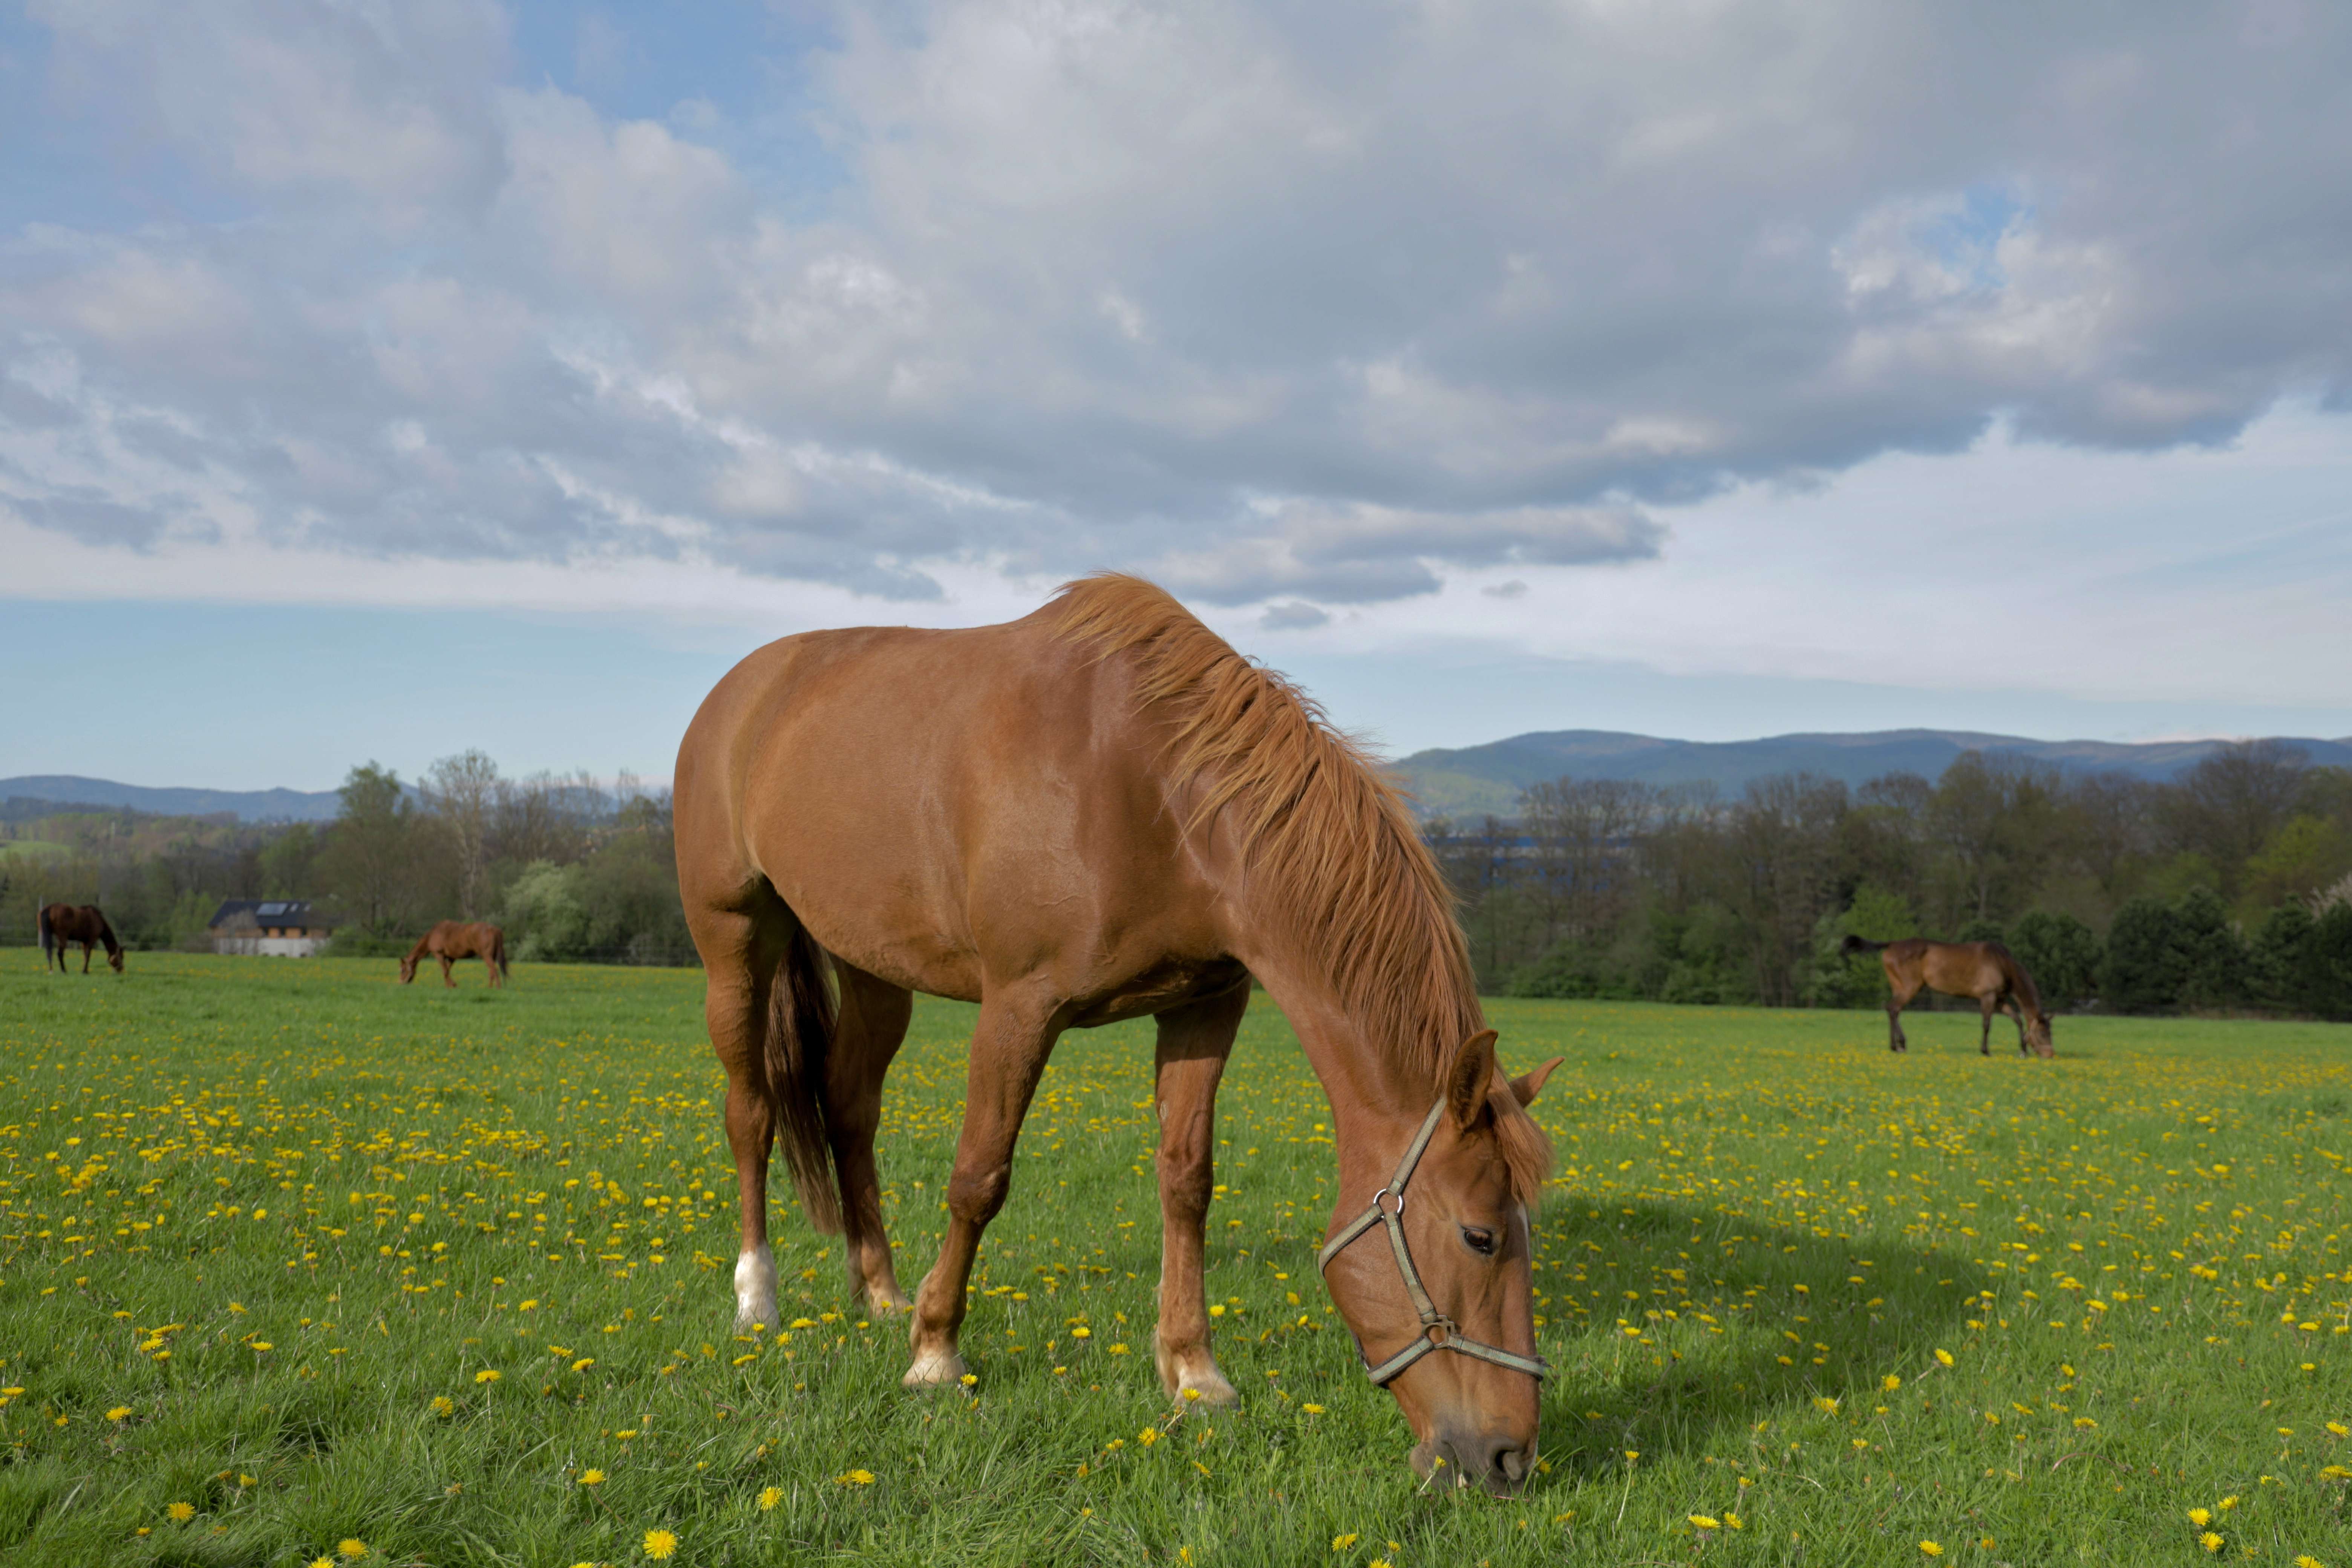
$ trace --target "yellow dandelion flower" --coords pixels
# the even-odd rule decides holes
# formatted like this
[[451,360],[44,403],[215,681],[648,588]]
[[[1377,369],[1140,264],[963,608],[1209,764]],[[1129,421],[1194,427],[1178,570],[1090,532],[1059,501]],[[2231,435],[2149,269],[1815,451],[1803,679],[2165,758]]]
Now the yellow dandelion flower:
[[1686,1516],[1689,1523],[1702,1531],[1712,1531],[1721,1528],[1721,1523],[1718,1520],[1701,1514],[1691,1514]]
[[1955,1358],[1948,1350],[1937,1348],[1933,1352],[1936,1360],[1942,1365],[1948,1368],[1952,1367],[1955,1363]]
[[2222,1498],[2217,1506],[2224,1511],[2231,1510],[2238,1506],[2240,1500],[2237,1496],[2232,1495]]
[[1902,1382],[1900,1375],[1890,1373],[1884,1377],[1882,1384],[1883,1390],[1886,1392],[1893,1392],[1898,1390]]
[[1940,1557],[1945,1550],[1940,1544],[1931,1540],[1923,1540],[1918,1542],[1918,1549],[1924,1554],[1929,1557]]
[[581,1358],[572,1363],[571,1370],[575,1373],[583,1373],[596,1364],[594,1358]]
[[1302,1404],[1300,1407],[1306,1414],[1319,1415],[1325,1413],[1325,1407],[1318,1404],[1311,1403]]
[[781,1501],[785,1494],[780,1487],[771,1486],[762,1489],[758,1495],[757,1503],[761,1511],[772,1510]]
[[2188,1511],[2187,1517],[2192,1526],[2201,1529],[2210,1523],[2211,1517],[2210,1511],[2203,1508],[2193,1508]]
[[1154,1427],[1146,1427],[1138,1434],[1137,1442],[1141,1446],[1148,1447],[1155,1444],[1160,1438],[1160,1433]]
[[873,1484],[875,1478],[872,1472],[862,1468],[856,1468],[848,1471],[835,1478],[836,1483],[847,1486],[866,1486]]
[[2320,1560],[2307,1553],[2298,1555],[2293,1562],[2293,1568],[2326,1568]]
[[656,1529],[646,1531],[641,1544],[645,1556],[657,1561],[668,1559],[674,1555],[678,1544],[678,1538],[674,1532],[665,1530]]
[[2326,1424],[2326,1429],[2332,1435],[2338,1437],[2352,1436],[2352,1427],[2339,1422],[2331,1421]]
[[968,1388],[975,1386],[978,1380],[976,1374],[968,1372],[961,1376],[959,1381],[961,1386]]
[[1830,1396],[1816,1396],[1813,1402],[1816,1407],[1825,1414],[1835,1414],[1839,1407],[1840,1400]]
[[305,1568],[334,1568],[333,1560],[326,1555],[321,1555],[313,1559],[307,1564]]
[[1356,1531],[1334,1536],[1331,1542],[1331,1551],[1336,1552],[1343,1552],[1353,1546],[1360,1537]]
[[368,1554],[369,1549],[364,1542],[356,1538],[345,1538],[338,1542],[337,1550],[343,1558],[356,1560]]
[[1725,1522],[1730,1529],[1736,1531],[1744,1530],[1744,1521],[1737,1512],[1727,1512],[1724,1517]]
[[2198,1537],[2198,1543],[2209,1553],[2218,1553],[2225,1543],[2222,1536],[2208,1530]]
[[606,1474],[600,1468],[592,1468],[583,1471],[578,1478],[579,1485],[592,1487],[602,1484],[606,1479]]
[[446,1417],[453,1415],[456,1408],[455,1402],[446,1395],[435,1396],[431,1404],[431,1409],[437,1416]]
[[117,1406],[106,1412],[106,1419],[111,1422],[120,1422],[127,1418],[133,1413],[131,1406]]
[[192,1505],[184,1501],[176,1501],[168,1505],[166,1510],[167,1517],[176,1522],[185,1522],[193,1518],[195,1510]]
[[497,1369],[483,1369],[476,1373],[475,1382],[478,1384],[487,1384],[499,1381],[502,1374]]

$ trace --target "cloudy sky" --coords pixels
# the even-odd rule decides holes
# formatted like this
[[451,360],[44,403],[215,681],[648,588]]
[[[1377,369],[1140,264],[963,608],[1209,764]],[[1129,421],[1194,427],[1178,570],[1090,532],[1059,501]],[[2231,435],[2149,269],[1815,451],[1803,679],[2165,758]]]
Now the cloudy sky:
[[470,743],[508,764],[664,773],[684,718],[731,658],[767,637],[825,624],[971,624],[1025,613],[1057,580],[1098,566],[1144,571],[1395,750],[1578,726],[1709,738],[1922,724],[2062,737],[2352,731],[2352,13],[2315,0],[2064,5],[1829,0],[1335,0],[587,5],[459,0],[0,0],[0,774],[77,771],[152,784],[326,787],[365,755],[410,770]]

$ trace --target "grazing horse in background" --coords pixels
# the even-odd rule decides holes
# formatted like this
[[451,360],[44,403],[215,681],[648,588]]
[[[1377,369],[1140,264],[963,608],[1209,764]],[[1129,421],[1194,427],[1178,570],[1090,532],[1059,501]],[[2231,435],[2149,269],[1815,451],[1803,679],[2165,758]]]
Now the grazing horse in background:
[[85,975],[89,973],[94,947],[103,945],[110,966],[118,974],[124,969],[124,951],[100,909],[95,905],[75,906],[58,902],[40,908],[37,919],[38,940],[44,957],[45,973],[54,949],[58,973],[67,973],[68,944],[79,943],[83,949]]
[[446,987],[455,988],[451,969],[454,961],[470,957],[481,957],[488,973],[488,984],[494,987],[503,985],[508,968],[502,929],[488,923],[446,921],[436,923],[400,963],[400,984],[411,983],[420,960],[428,953],[437,957]]
[[1849,935],[1840,948],[1842,955],[1877,952],[1889,984],[1890,1050],[1907,1050],[1907,1040],[1898,1020],[1901,1011],[1923,989],[1977,999],[1981,1014],[1980,1054],[1990,1055],[1990,1026],[1996,1010],[2013,1017],[2020,1030],[2020,1050],[2047,1058],[2054,1055],[2050,1015],[2043,1011],[2031,976],[2003,944],[1996,942],[1950,943],[1914,938],[1882,943]]
[[1204,1218],[1213,1195],[1213,1096],[1256,977],[1287,1016],[1333,1107],[1339,1182],[1325,1279],[1377,1384],[1391,1388],[1416,1436],[1415,1468],[1509,1490],[1536,1463],[1538,1407],[1527,1214],[1547,1170],[1547,1141],[1525,1110],[1554,1063],[1515,1081],[1502,1074],[1445,885],[1400,796],[1299,691],[1244,658],[1152,584],[1108,574],[1073,584],[1022,621],[968,629],[856,628],[787,637],[748,656],[707,697],[680,745],[673,796],[682,902],[707,973],[707,1026],[728,1077],[726,1126],[738,1169],[741,1249],[735,1274],[739,1324],[779,1322],[765,1202],[771,1142],[780,1139],[812,1225],[845,1233],[851,1282],[875,1309],[905,1308],[884,1226],[873,1152],[885,1074],[902,1041],[915,990],[979,1003],[941,1248],[911,1302],[909,1386],[956,1385],[969,1277],[983,1231],[1008,1199],[1017,1135],[1048,1056],[1064,1030],[1153,1015],[1163,1260],[1153,1359],[1166,1390],[1221,1404],[1237,1397],[1212,1355],[1203,1279]]

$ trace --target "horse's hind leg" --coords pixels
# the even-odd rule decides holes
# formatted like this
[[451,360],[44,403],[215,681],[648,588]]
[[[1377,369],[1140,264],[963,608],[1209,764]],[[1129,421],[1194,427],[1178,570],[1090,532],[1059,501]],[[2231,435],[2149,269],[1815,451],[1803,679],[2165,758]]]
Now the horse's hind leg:
[[902,1042],[912,1014],[909,992],[837,961],[835,967],[840,984],[840,1009],[835,1041],[827,1064],[826,1123],[842,1202],[846,1260],[852,1284],[874,1311],[908,1310],[909,1304],[896,1279],[890,1245],[883,1221],[874,1146],[887,1071]]
[[1886,1010],[1890,1027],[1889,1048],[1892,1052],[1907,1052],[1907,1037],[1900,1024],[1900,1014],[1916,994],[1917,986],[1906,988],[1898,983],[1890,982],[1890,992]]
[[1980,1054],[1990,1056],[1989,1041],[1990,1021],[1998,1005],[1998,999],[1993,996],[1981,996],[1979,1000],[1980,1013]]
[[445,987],[456,989],[452,971],[452,959],[446,953],[437,953],[440,969],[444,976]]
[[1023,1119],[1061,1025],[1055,1015],[1059,1003],[1028,988],[1006,987],[985,995],[969,1057],[965,1110],[947,1194],[950,1224],[938,1258],[918,1289],[910,1331],[911,1365],[902,1380],[909,1388],[955,1384],[965,1373],[958,1339],[966,1307],[966,1286],[982,1234],[1008,1197],[1013,1149]]
[[1163,1267],[1159,1290],[1159,1321],[1155,1333],[1155,1361],[1162,1384],[1172,1396],[1192,1390],[1212,1405],[1234,1404],[1238,1395],[1216,1367],[1210,1344],[1204,1276],[1204,1227],[1213,1181],[1214,1102],[1218,1083],[1249,998],[1245,984],[1222,994],[1159,1014],[1156,1066],[1157,1112],[1160,1124],[1158,1174],[1163,1225]]

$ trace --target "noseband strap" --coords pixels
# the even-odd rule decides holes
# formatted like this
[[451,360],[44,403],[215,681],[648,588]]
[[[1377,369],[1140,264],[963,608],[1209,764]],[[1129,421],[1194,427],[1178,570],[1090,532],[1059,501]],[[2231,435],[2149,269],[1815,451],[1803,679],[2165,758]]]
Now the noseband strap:
[[[1549,1369],[1540,1358],[1524,1356],[1465,1337],[1455,1324],[1434,1306],[1412,1259],[1402,1222],[1406,1186],[1432,1139],[1446,1107],[1443,1100],[1431,1110],[1402,1157],[1389,1184],[1375,1192],[1368,1207],[1327,1243],[1318,1256],[1318,1271],[1327,1272],[1331,1260],[1378,1224],[1384,1226],[1402,1279],[1420,1319],[1421,1331],[1403,1350],[1376,1366],[1367,1363],[1368,1377],[1375,1386],[1384,1386],[1426,1353],[1440,1349],[1451,1350],[1542,1379]],[[1393,1209],[1381,1202],[1392,1198]]]

